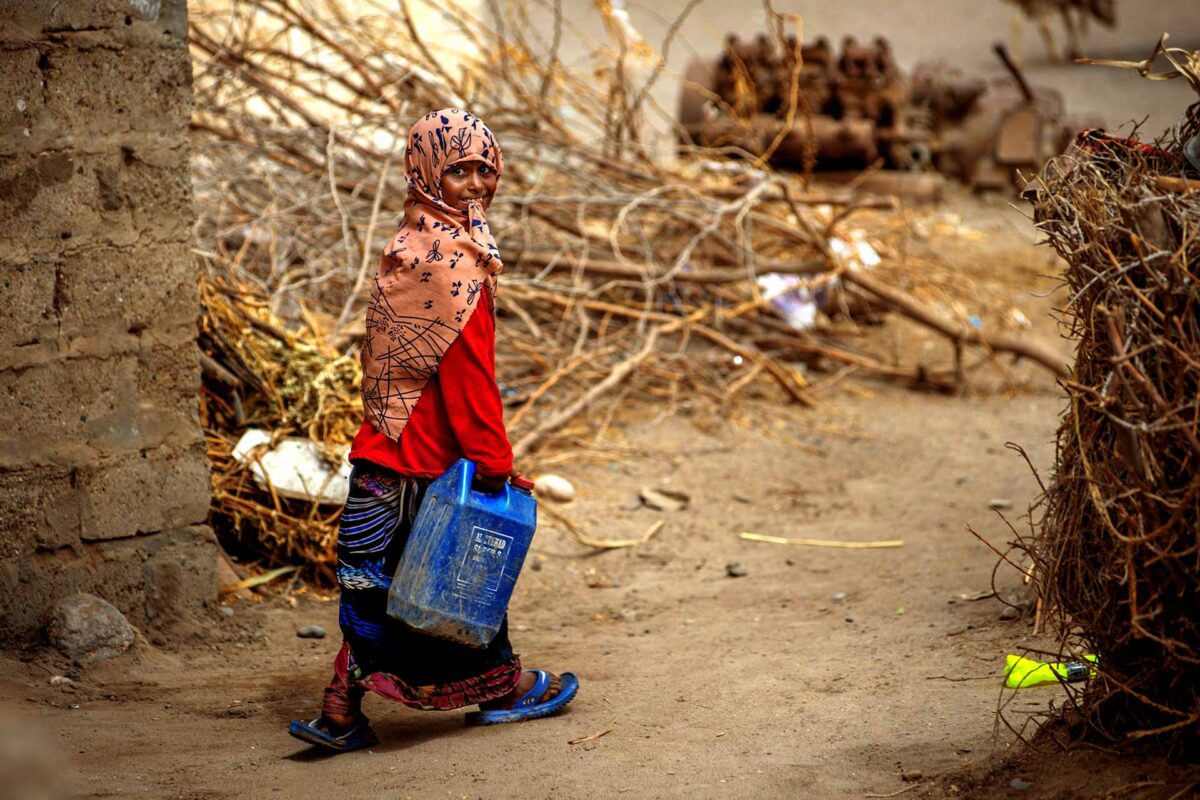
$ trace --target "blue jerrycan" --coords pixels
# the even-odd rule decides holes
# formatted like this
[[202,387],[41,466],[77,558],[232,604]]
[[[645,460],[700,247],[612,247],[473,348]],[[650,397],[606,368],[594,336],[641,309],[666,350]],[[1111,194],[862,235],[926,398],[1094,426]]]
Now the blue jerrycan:
[[427,488],[389,591],[388,614],[425,633],[477,647],[486,647],[499,629],[536,528],[537,503],[527,487],[505,483],[501,492],[491,495],[471,490],[476,465],[462,458]]

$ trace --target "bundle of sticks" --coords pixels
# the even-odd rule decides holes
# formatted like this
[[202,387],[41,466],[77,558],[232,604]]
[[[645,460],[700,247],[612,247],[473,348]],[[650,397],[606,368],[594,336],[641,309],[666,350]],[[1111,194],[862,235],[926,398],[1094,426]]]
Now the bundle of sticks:
[[[255,424],[343,447],[360,416],[352,383],[366,297],[382,248],[401,215],[405,193],[402,163],[408,123],[432,108],[464,105],[485,118],[505,147],[505,176],[488,218],[506,264],[498,299],[498,371],[516,456],[525,467],[552,459],[546,444],[595,443],[631,405],[620,398],[651,400],[659,410],[699,404],[719,411],[749,393],[806,405],[816,403],[806,370],[842,368],[951,392],[962,384],[964,352],[1010,353],[1066,374],[1054,351],[993,324],[981,330],[962,314],[920,298],[923,277],[897,258],[868,269],[846,254],[850,223],[888,253],[887,230],[895,231],[894,199],[815,191],[800,177],[772,172],[761,154],[690,150],[661,158],[649,130],[673,122],[655,104],[652,88],[667,75],[666,56],[681,19],[671,25],[658,51],[648,47],[610,5],[599,5],[608,39],[594,43],[563,16],[559,0],[491,2],[486,22],[456,0],[404,0],[387,6],[331,0],[225,0],[219,9],[193,8],[191,40],[195,70],[194,161],[199,256],[206,279],[208,393],[226,405],[206,418],[217,474],[216,512],[231,516],[231,496],[265,510],[255,525],[284,515],[284,505],[266,504],[227,456],[237,433],[255,413]],[[856,346],[829,323],[800,331],[779,313],[757,278],[770,272],[823,298],[829,315],[896,312],[952,341],[956,359],[941,366],[886,360]],[[329,556],[329,524],[322,523],[313,548],[295,546],[293,533],[267,549]],[[249,409],[219,368],[264,399]],[[795,20],[768,8],[782,47]],[[585,68],[565,64],[562,52],[591,48]],[[949,279],[974,306],[984,303],[967,280]],[[318,391],[286,386],[299,375],[326,381]],[[270,360],[309,365],[307,373],[280,371]],[[529,20],[534,12],[547,22],[545,40]],[[313,510],[291,509],[289,519],[319,518]]]
[[[1094,131],[1081,133],[1070,152],[1049,164],[1042,174],[1035,204],[1036,221],[1068,265],[1065,279],[1071,295],[1062,320],[1077,343],[1077,360],[1066,387],[1070,403],[1059,431],[1055,475],[1043,499],[1044,518],[1030,546],[1043,607],[1057,623],[1065,651],[1099,655],[1099,677],[1074,699],[1086,732],[1117,741],[1161,736],[1191,753],[1200,734],[1200,569],[1197,532],[1200,527],[1200,293],[1196,278],[1200,263],[1200,163],[1191,162],[1190,150],[1200,158],[1200,105],[1195,104],[1172,135],[1156,147]],[[1200,53],[1184,54],[1178,62],[1200,93]]]

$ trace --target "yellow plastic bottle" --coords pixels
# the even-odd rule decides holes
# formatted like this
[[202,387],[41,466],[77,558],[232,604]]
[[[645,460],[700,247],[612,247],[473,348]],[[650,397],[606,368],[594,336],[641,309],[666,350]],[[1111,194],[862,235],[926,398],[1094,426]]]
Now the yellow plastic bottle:
[[1044,662],[1010,654],[1006,658],[1004,673],[1006,686],[1015,689],[1083,680],[1095,675],[1094,664],[1098,662],[1097,656],[1089,654],[1084,656],[1085,661],[1059,662]]

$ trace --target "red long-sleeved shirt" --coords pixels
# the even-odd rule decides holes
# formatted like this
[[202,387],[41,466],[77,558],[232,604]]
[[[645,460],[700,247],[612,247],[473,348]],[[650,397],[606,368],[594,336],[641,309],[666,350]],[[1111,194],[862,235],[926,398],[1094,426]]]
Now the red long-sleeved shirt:
[[483,305],[473,313],[457,338],[446,351],[436,373],[425,386],[398,441],[388,438],[365,420],[352,444],[348,459],[368,461],[409,477],[437,478],[461,457],[474,461],[480,474],[507,477],[512,471],[512,450],[505,431],[501,400],[495,376],[495,324],[485,290]]

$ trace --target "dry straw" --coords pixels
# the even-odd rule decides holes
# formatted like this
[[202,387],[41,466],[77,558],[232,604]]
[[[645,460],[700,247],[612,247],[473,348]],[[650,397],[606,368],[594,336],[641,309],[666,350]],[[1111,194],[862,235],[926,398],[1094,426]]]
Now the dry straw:
[[[1072,700],[1088,730],[1110,740],[1164,736],[1192,748],[1200,736],[1200,346],[1200,183],[1197,170],[1182,156],[1182,145],[1200,132],[1200,106],[1196,104],[1170,138],[1155,148],[1094,133],[1081,135],[1073,148],[1044,169],[1035,201],[1035,220],[1067,264],[1065,280],[1070,295],[1062,314],[1066,331],[1077,343],[1075,368],[1063,384],[1070,399],[1058,434],[1056,471],[1043,499],[1044,520],[1031,546],[1043,611],[1059,624],[1066,656],[1097,653],[1100,675]],[[1172,64],[1199,89],[1196,55],[1175,51]]]

